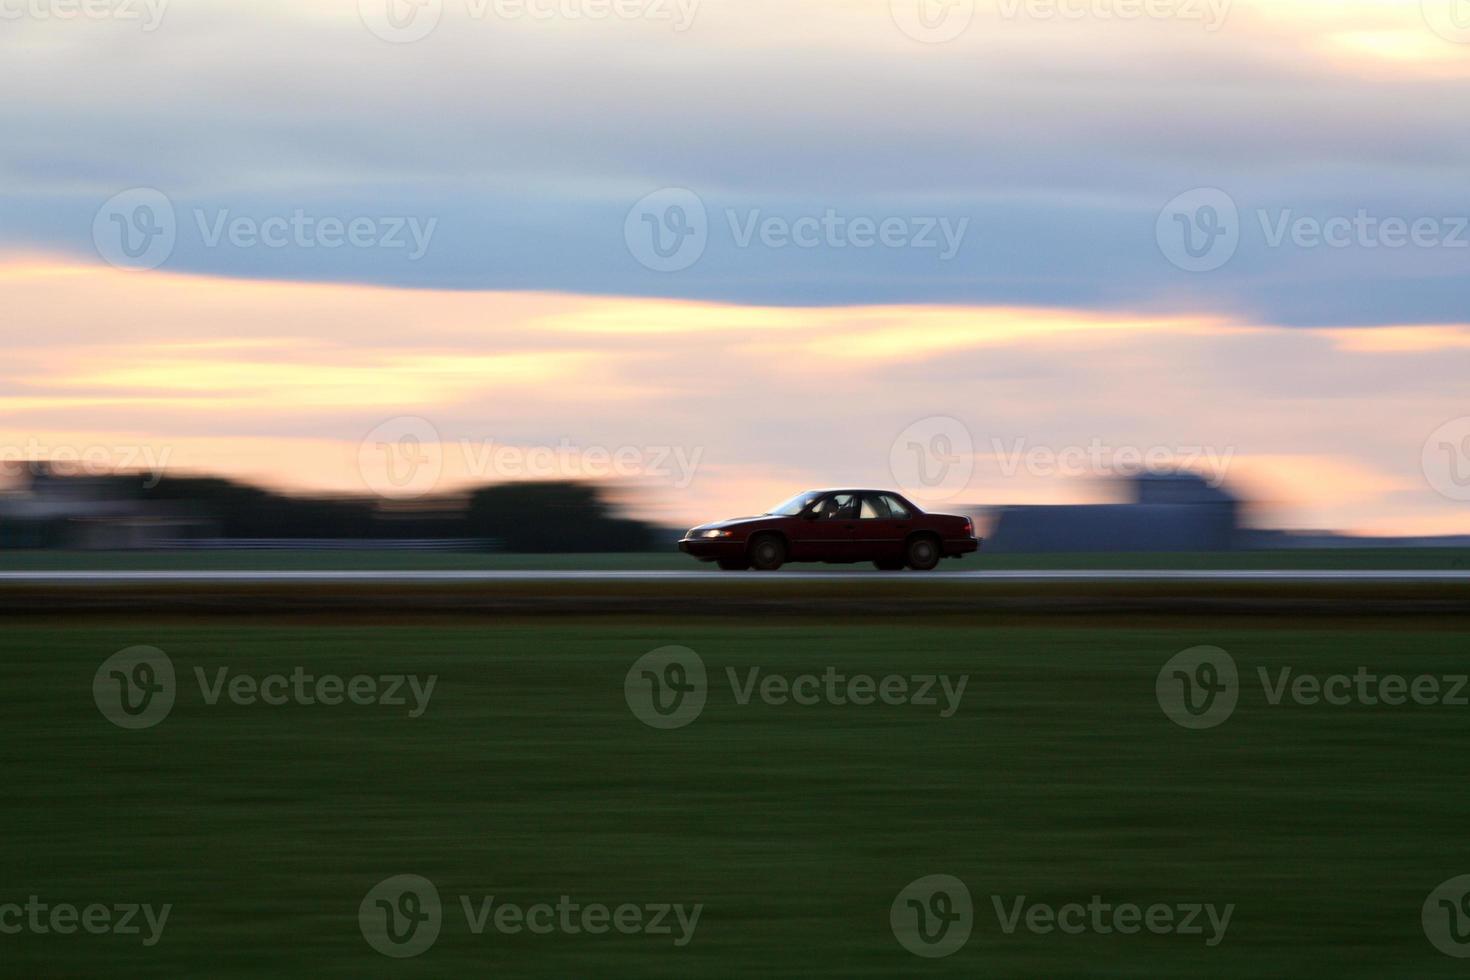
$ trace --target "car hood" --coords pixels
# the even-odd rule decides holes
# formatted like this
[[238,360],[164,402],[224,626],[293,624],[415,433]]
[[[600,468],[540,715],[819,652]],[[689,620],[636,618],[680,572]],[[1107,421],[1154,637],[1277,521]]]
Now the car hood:
[[767,522],[781,519],[775,515],[761,515],[735,518],[702,524],[691,530],[698,531],[714,529],[730,529],[742,526]]

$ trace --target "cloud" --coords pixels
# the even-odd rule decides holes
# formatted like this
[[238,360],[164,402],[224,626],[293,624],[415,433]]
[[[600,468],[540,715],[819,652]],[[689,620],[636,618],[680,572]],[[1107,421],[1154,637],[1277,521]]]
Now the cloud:
[[[1269,247],[1257,215],[1444,217],[1463,214],[1464,106],[1470,50],[1435,35],[1414,3],[1235,2],[1216,31],[1182,13],[1207,4],[1164,5],[1177,16],[1128,19],[1107,3],[981,3],[970,28],[949,44],[921,44],[898,29],[886,2],[703,0],[686,31],[654,17],[596,19],[574,3],[542,18],[463,0],[445,0],[440,28],[415,44],[384,43],[365,27],[356,2],[253,3],[220,0],[170,5],[155,32],[124,22],[21,19],[0,36],[0,80],[26,95],[1,105],[0,245],[90,257],[92,220],[103,201],[128,187],[156,187],[172,199],[181,225],[168,269],[228,276],[466,289],[538,290],[808,306],[866,304],[1052,305],[1122,312],[1155,306],[1305,325],[1451,322],[1461,310],[1467,250]],[[417,262],[393,249],[207,246],[197,228],[223,214],[261,221],[301,211],[314,217],[406,216],[439,221],[430,250]],[[740,247],[729,228],[754,214],[793,222],[832,210],[845,219],[967,219],[969,231],[952,261],[914,248]],[[1218,272],[1192,276],[1166,262],[1155,239],[1155,219],[1168,200],[1193,187],[1223,187],[1240,206],[1240,252]],[[659,187],[690,187],[708,208],[711,243],[698,263],[681,273],[656,273],[638,264],[623,237],[632,204]]]
[[[938,416],[959,420],[971,444],[973,475],[954,502],[974,505],[1095,500],[1118,461],[1148,454],[1223,471],[1225,479],[1274,504],[1287,526],[1462,530],[1462,510],[1435,492],[1419,468],[1424,441],[1443,423],[1464,413],[1462,339],[1470,326],[1300,329],[1263,322],[1050,308],[928,307],[790,308],[555,294],[412,290],[139,273],[32,258],[0,266],[18,342],[0,373],[0,444],[12,458],[26,447],[146,446],[179,469],[216,471],[286,487],[363,491],[358,452],[367,434],[402,416],[428,420],[444,462],[443,487],[517,477],[486,465],[495,446],[581,454],[632,449],[648,470],[665,450],[664,471],[624,473],[642,512],[676,523],[753,509],[809,485],[897,483],[890,461],[896,439],[910,424]],[[1032,449],[1044,458],[1100,458],[1081,469],[1030,464]],[[691,483],[676,485],[673,452],[700,461]]]

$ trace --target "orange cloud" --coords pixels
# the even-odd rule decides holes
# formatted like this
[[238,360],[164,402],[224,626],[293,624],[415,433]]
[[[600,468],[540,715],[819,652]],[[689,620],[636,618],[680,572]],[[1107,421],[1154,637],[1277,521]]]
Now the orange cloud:
[[443,437],[443,488],[515,476],[476,468],[467,446],[678,447],[702,461],[691,485],[637,478],[639,508],[675,524],[760,508],[801,488],[847,482],[895,485],[888,463],[894,438],[912,422],[933,415],[956,416],[973,431],[976,474],[958,502],[969,504],[1082,501],[1102,495],[1096,481],[1010,471],[995,465],[995,440],[1058,451],[1100,440],[1113,447],[1208,447],[1232,457],[1226,479],[1277,505],[1283,523],[1297,527],[1462,529],[1463,515],[1429,487],[1418,467],[1423,440],[1442,422],[1463,414],[1463,374],[1441,355],[1470,347],[1470,325],[1297,329],[1211,317],[1058,309],[902,306],[786,308],[541,293],[461,292],[232,280],[31,261],[0,264],[11,320],[19,325],[0,377],[0,449],[125,445],[169,449],[168,466],[314,490],[364,490],[357,452],[365,435],[386,420],[408,415],[431,419]]
[[1318,332],[1333,339],[1340,350],[1363,353],[1417,353],[1463,349],[1470,349],[1470,327],[1459,325],[1425,325],[1421,326],[1396,326],[1324,329]]

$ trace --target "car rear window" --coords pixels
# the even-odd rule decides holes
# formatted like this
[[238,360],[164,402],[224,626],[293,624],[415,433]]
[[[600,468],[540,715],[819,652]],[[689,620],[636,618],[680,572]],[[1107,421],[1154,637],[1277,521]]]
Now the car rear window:
[[883,495],[880,499],[886,506],[891,517],[895,519],[906,519],[912,516],[910,510],[896,498],[890,495]]

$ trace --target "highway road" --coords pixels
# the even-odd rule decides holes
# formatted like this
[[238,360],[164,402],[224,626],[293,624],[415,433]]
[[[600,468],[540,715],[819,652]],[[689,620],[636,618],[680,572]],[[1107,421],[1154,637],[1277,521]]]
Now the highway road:
[[81,586],[138,583],[168,584],[323,583],[394,584],[539,582],[544,583],[710,582],[724,585],[778,581],[931,582],[1087,583],[1132,581],[1186,583],[1233,582],[1331,583],[1335,582],[1470,583],[1470,570],[1202,570],[1122,570],[964,571],[927,573],[862,571],[796,571],[723,573],[701,569],[673,570],[553,571],[549,570],[277,571],[198,570],[0,571],[0,584]]

